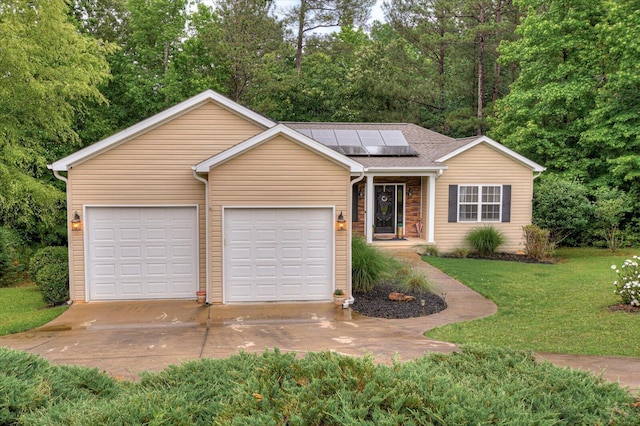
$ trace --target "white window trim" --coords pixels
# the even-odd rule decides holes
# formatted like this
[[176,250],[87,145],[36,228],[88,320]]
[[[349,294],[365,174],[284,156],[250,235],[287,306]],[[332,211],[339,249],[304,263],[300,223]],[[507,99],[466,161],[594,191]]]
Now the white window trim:
[[[460,223],[498,223],[502,222],[503,206],[502,207],[504,189],[502,184],[458,184],[457,205],[457,221]],[[461,187],[478,187],[478,199],[475,204],[477,207],[477,215],[476,219],[461,219],[461,205],[470,205],[474,203],[463,203],[460,201]],[[500,201],[496,203],[495,202],[487,203],[482,203],[482,190],[487,187],[498,187],[500,192]],[[485,220],[482,219],[482,205],[499,205],[499,214],[497,219]]]

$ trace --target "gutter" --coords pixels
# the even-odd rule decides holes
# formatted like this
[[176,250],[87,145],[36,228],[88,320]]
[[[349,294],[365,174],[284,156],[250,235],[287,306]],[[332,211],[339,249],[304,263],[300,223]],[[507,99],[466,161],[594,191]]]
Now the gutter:
[[[348,257],[347,261],[348,263],[347,267],[348,275],[348,293],[351,297],[345,301],[345,305],[347,304],[349,305],[353,304],[355,300],[353,296],[352,289],[352,273],[350,272],[352,269],[352,252],[351,247],[348,251]],[[359,176],[352,180],[351,181],[351,189],[349,194],[350,204],[354,201],[350,199],[353,195],[353,189],[354,185],[363,180],[365,176],[365,172],[366,171],[362,170]],[[350,231],[353,222],[352,217],[348,227]],[[347,306],[343,305],[343,308]]]
[[205,261],[205,265],[206,269],[205,274],[205,286],[206,298],[205,302],[208,306],[210,303],[210,296],[209,287],[210,279],[209,240],[210,229],[209,218],[209,201],[208,180],[200,177],[195,169],[195,165],[192,168],[194,178],[200,182],[204,183],[205,187],[205,252],[206,256]]

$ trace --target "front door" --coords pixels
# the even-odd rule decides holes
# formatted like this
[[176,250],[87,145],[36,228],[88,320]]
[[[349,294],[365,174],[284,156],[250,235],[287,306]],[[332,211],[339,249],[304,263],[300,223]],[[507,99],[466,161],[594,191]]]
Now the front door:
[[396,234],[397,225],[402,224],[404,208],[403,201],[403,191],[404,185],[400,184],[390,184],[386,185],[375,185],[375,234]]

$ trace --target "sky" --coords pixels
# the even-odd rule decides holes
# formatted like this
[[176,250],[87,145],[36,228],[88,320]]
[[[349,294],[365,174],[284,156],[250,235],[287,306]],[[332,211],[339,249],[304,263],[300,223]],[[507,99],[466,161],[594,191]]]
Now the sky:
[[[382,6],[383,0],[377,0],[375,5],[372,11],[370,22],[373,22],[375,20],[384,21],[384,15],[382,10]],[[299,0],[275,0],[276,7],[278,11],[289,8],[299,3]]]

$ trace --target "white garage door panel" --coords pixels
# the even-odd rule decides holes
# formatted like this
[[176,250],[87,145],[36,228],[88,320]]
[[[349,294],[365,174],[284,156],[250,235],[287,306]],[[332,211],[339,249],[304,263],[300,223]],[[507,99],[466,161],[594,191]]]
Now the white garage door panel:
[[195,207],[87,207],[87,231],[88,245],[87,249],[89,300],[97,300],[168,299],[177,298],[193,298],[197,287],[197,212]]
[[333,285],[333,210],[328,208],[291,208],[237,209],[227,208],[224,214],[224,231],[225,235],[224,258],[225,301],[230,302],[253,301],[274,301],[325,300],[330,299]]

